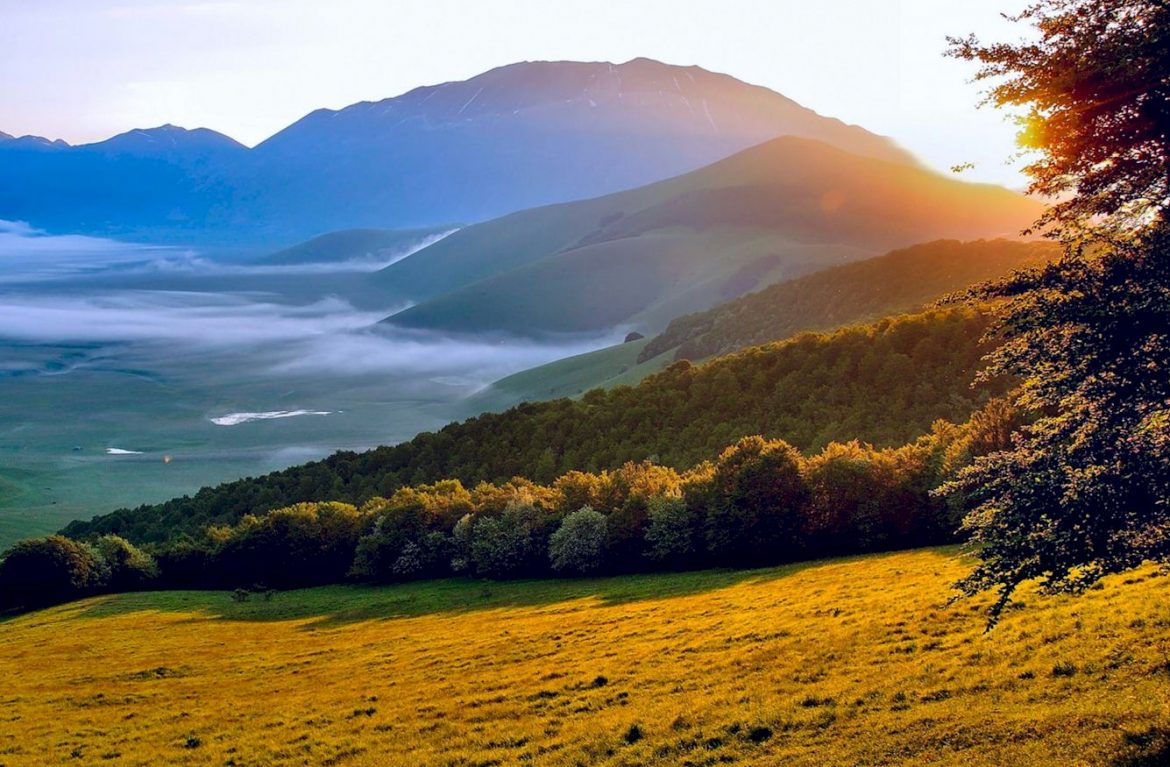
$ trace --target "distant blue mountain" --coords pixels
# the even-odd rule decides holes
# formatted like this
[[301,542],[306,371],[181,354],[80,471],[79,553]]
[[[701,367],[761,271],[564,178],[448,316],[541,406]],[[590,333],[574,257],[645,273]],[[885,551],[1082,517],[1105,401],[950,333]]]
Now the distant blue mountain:
[[32,137],[0,139],[0,219],[25,220],[40,228],[156,241],[281,244],[335,229],[420,227],[451,221],[478,221],[538,205],[601,195],[681,174],[782,134],[813,138],[860,155],[914,165],[914,159],[887,139],[818,114],[775,92],[695,67],[678,67],[638,58],[624,64],[560,62],[521,63],[495,69],[466,81],[418,88],[396,98],[311,113],[252,149],[208,129],[186,130],[173,126],[131,131],[99,143],[77,146]]

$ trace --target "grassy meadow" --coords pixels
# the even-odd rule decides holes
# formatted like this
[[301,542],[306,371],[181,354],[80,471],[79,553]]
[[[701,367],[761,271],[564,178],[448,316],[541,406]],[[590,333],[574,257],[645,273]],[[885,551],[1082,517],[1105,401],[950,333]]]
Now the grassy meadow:
[[1112,578],[1080,599],[1023,596],[1024,608],[1010,611],[997,629],[985,634],[984,600],[947,605],[948,585],[969,566],[952,550],[922,550],[764,570],[511,583],[449,580],[387,587],[332,587],[237,600],[224,592],[166,592],[99,597],[0,621],[0,764],[433,765],[1058,765],[1155,765],[1170,756],[1170,582],[1151,571]]

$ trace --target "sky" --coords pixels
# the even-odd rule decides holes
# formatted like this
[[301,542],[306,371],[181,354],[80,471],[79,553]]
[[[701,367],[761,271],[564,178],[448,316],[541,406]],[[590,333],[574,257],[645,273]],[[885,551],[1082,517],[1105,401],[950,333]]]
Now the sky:
[[171,123],[190,128],[207,126],[252,146],[314,109],[396,96],[417,86],[468,78],[493,67],[524,60],[625,61],[642,55],[678,65],[697,65],[776,90],[815,110],[890,136],[938,170],[972,162],[963,178],[1023,187],[1019,169],[1008,162],[1015,149],[1014,126],[991,108],[976,109],[980,87],[969,82],[974,66],[942,57],[946,36],[973,32],[989,40],[1015,39],[1022,33],[999,15],[1020,10],[1024,0],[527,0],[21,0],[0,0],[0,130],[15,135],[33,134],[79,143],[101,140],[129,129]]

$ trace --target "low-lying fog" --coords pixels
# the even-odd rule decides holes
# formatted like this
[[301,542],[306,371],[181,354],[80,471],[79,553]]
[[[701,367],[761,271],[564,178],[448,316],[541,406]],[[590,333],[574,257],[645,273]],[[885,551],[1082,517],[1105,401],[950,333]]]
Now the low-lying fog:
[[[615,335],[545,342],[499,337],[452,337],[373,325],[409,302],[408,296],[371,297],[363,277],[392,259],[426,256],[408,251],[372,259],[293,265],[261,265],[180,249],[132,245],[87,237],[46,235],[21,224],[0,221],[0,511],[0,546],[21,534],[54,529],[68,519],[190,492],[205,484],[263,472],[346,448],[359,449],[402,440],[448,421],[459,399],[510,373],[619,341]],[[348,294],[361,295],[359,310]]]

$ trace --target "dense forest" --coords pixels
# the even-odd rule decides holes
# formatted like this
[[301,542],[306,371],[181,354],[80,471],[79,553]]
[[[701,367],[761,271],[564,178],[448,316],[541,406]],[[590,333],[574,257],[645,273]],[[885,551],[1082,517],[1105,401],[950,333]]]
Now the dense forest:
[[0,562],[0,609],[33,607],[95,593],[153,588],[235,587],[240,601],[270,590],[352,581],[375,583],[461,575],[495,579],[774,564],[825,556],[908,547],[953,540],[960,518],[959,509],[931,492],[978,456],[1003,447],[1018,418],[1000,399],[990,401],[962,427],[938,420],[927,435],[901,447],[880,449],[859,442],[833,443],[807,458],[786,442],[753,436],[740,439],[717,456],[682,472],[648,461],[626,463],[610,472],[570,471],[543,485],[521,478],[466,487],[458,479],[400,488],[388,497],[374,497],[360,506],[337,502],[300,503],[141,547],[110,533],[84,542],[57,535],[18,543]]
[[985,281],[1003,277],[1013,270],[1037,266],[1055,257],[1060,250],[1054,243],[999,240],[966,242],[940,240],[890,252],[884,256],[828,269],[795,280],[778,282],[761,291],[738,298],[708,310],[676,318],[639,353],[639,363],[673,350],[675,359],[699,360],[786,338],[798,332],[817,331],[911,311],[948,294]]
[[976,309],[951,307],[821,334],[810,334],[726,356],[698,367],[683,361],[633,387],[588,391],[581,399],[525,404],[499,414],[486,414],[403,443],[362,453],[340,452],[324,460],[211,488],[158,505],[127,509],[68,526],[63,532],[74,539],[114,533],[136,542],[164,541],[180,533],[198,534],[209,525],[233,525],[244,517],[303,502],[336,501],[360,505],[375,497],[388,497],[401,487],[456,479],[468,486],[520,477],[546,483],[572,470],[598,472],[646,460],[680,471],[715,457],[728,445],[749,434],[784,440],[802,451],[816,451],[832,441],[860,440],[883,448],[904,444],[927,432],[938,418],[960,423],[1003,386],[971,387],[987,345],[981,341],[989,320]]

